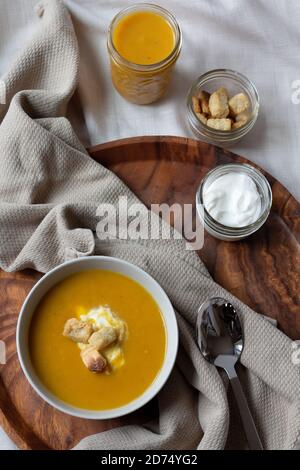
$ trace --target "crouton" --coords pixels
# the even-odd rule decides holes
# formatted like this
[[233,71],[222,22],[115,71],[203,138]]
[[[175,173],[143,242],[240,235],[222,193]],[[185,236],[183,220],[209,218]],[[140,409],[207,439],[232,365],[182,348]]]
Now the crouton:
[[244,127],[245,122],[241,121],[239,122],[233,122],[232,125],[232,129],[235,130],[241,128],[243,125]]
[[92,346],[88,347],[87,347],[81,351],[80,355],[82,360],[84,364],[91,372],[98,373],[103,372],[106,367],[107,363],[106,359]]
[[65,323],[63,331],[63,335],[68,338],[75,342],[80,343],[84,343],[84,344],[88,343],[89,338],[93,332],[93,328],[91,324],[87,322],[81,321],[75,318],[71,318]]
[[220,88],[210,96],[209,101],[209,107],[210,113],[212,118],[225,118],[227,117],[229,113],[228,100],[228,94],[226,89],[224,88]]
[[199,99],[197,97],[193,96],[192,99],[192,103],[194,112],[197,113],[201,113],[201,108]]
[[231,130],[232,123],[231,119],[225,118],[221,118],[223,119],[208,119],[207,122],[207,126],[208,126],[214,129],[219,130],[226,131]]
[[232,126],[233,129],[238,129],[245,125],[248,122],[250,118],[250,114],[248,111],[244,111],[236,116],[235,121]]
[[198,94],[198,98],[200,102],[201,108],[203,114],[210,114],[209,105],[209,101],[210,95],[208,92],[201,90],[200,90]]
[[196,115],[200,122],[204,123],[202,124],[207,124],[207,119],[205,115],[201,113],[196,113]]
[[102,350],[115,341],[116,341],[117,337],[117,333],[114,328],[110,327],[103,326],[100,330],[94,332],[90,337],[88,341],[90,345],[92,345],[96,350],[100,351]]
[[250,113],[247,111],[245,111],[241,113],[236,116],[235,119],[236,122],[242,122],[247,123],[245,122],[249,121],[250,117]]
[[245,111],[249,109],[250,105],[250,103],[248,97],[243,93],[239,93],[232,97],[228,102],[231,115],[236,116]]

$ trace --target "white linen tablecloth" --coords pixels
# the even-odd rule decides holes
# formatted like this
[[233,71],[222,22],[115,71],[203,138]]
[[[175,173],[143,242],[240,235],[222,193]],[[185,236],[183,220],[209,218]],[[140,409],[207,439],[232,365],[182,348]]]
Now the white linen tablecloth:
[[[116,12],[134,2],[126,0],[64,0],[71,13],[80,46],[81,62],[79,86],[69,111],[69,116],[81,140],[87,146],[115,139],[137,135],[156,134],[192,136],[186,120],[185,98],[190,85],[197,76],[213,68],[227,67],[240,71],[254,81],[259,91],[261,99],[261,108],[258,121],[252,132],[232,149],[266,169],[279,180],[300,200],[300,161],[297,154],[300,144],[300,33],[299,29],[300,13],[300,0],[194,0],[160,0],[159,4],[171,10],[180,22],[183,33],[183,47],[171,88],[168,94],[161,102],[146,106],[137,106],[126,102],[115,92],[110,79],[109,64],[106,49],[106,32],[110,21]],[[0,76],[4,73],[31,34],[37,21],[33,8],[37,0],[0,0]],[[0,429],[0,449],[15,448]]]

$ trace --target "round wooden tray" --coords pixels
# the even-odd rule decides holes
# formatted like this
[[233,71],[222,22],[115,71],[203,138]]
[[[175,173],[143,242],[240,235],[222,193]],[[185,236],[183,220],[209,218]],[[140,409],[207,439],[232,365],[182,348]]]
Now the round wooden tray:
[[[280,328],[293,339],[300,339],[300,205],[278,181],[266,174],[272,187],[274,202],[271,214],[263,228],[245,241],[232,243],[219,241],[206,234],[204,246],[199,253],[215,280],[251,307],[277,320]],[[121,419],[105,421],[91,421],[70,417],[55,410],[40,399],[32,389],[23,375],[17,358],[15,342],[15,331],[18,314],[24,298],[41,275],[31,270],[17,273],[0,272],[0,339],[5,341],[7,348],[7,364],[0,366],[0,424],[21,449],[67,449],[73,447],[82,437],[120,425],[144,420],[155,413],[155,400],[140,411]],[[196,189],[207,171],[220,164],[230,162],[248,162],[243,158],[235,155],[230,152],[195,140],[175,137],[144,137],[117,141],[93,147],[90,151],[92,157],[116,173],[137,195],[146,204],[166,202],[194,203]]]

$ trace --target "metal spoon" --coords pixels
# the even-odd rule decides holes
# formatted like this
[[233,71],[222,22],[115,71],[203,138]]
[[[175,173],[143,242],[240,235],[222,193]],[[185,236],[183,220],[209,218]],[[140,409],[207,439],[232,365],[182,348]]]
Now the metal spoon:
[[244,342],[242,327],[237,313],[232,304],[222,298],[213,298],[202,304],[198,311],[197,326],[198,343],[201,351],[204,356],[208,361],[216,366],[224,369],[228,375],[236,400],[249,446],[251,450],[263,450],[262,444],[259,436],[252,416],[245,396],[235,369],[235,365],[242,353]]

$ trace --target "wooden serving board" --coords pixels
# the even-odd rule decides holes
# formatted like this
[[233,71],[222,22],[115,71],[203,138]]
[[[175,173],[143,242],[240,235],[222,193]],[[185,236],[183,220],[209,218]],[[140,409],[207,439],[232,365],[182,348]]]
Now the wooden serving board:
[[[272,187],[274,203],[272,211],[266,224],[255,234],[241,242],[230,243],[216,240],[206,233],[204,247],[199,253],[214,279],[252,308],[277,320],[280,329],[293,339],[300,339],[300,205],[279,182],[265,173]],[[7,364],[0,366],[0,424],[21,449],[71,449],[82,437],[120,425],[144,420],[156,413],[155,400],[140,411],[121,419],[105,421],[91,421],[70,417],[55,410],[38,397],[29,385],[20,368],[16,354],[15,333],[18,314],[26,295],[41,275],[30,270],[16,273],[0,272],[0,339],[7,343]],[[91,157],[116,173],[137,195],[147,205],[154,203],[194,203],[196,189],[207,171],[220,164],[232,162],[248,162],[243,158],[208,144],[190,139],[175,137],[145,137],[121,140],[93,147],[90,151]]]

